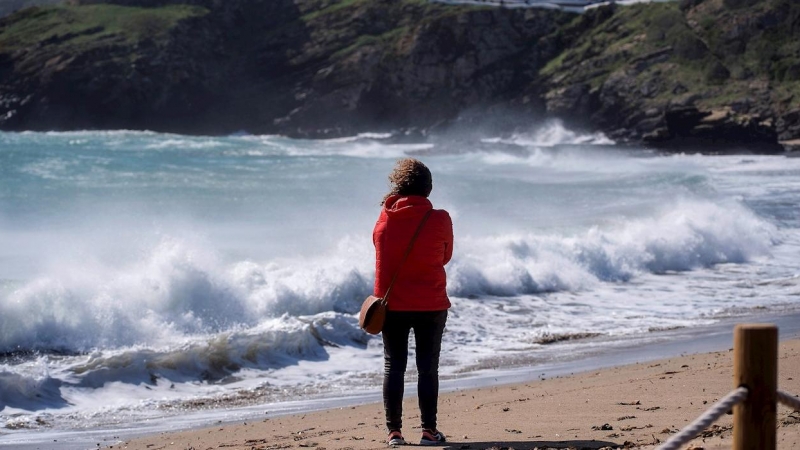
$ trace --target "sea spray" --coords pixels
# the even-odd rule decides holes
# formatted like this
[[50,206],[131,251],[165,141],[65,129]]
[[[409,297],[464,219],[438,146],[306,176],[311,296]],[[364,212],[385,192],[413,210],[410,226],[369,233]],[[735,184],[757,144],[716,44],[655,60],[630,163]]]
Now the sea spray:
[[[253,326],[282,315],[297,316],[319,314],[327,311],[353,314],[372,287],[371,250],[366,239],[356,246],[352,237],[345,238],[336,250],[316,258],[283,258],[263,263],[246,261],[223,264],[203,248],[194,248],[176,239],[166,239],[157,245],[143,261],[115,268],[92,266],[85,260],[81,267],[33,280],[0,300],[3,328],[0,351],[39,351],[86,352],[93,348],[111,348],[173,341],[188,335],[200,335]],[[601,282],[626,282],[640,274],[685,271],[726,263],[743,263],[768,254],[777,237],[777,229],[735,202],[724,205],[694,201],[682,201],[666,206],[657,217],[630,221],[619,219],[617,224],[591,228],[579,236],[525,234],[476,237],[463,236],[448,270],[448,293],[455,297],[506,296],[587,290]]]
[[433,203],[453,215],[456,238],[453,261],[446,267],[452,304],[444,340],[441,375],[451,379],[597,350],[625,335],[625,342],[646,342],[657,330],[706,325],[726,317],[797,309],[798,185],[800,162],[780,157],[669,155],[613,147],[603,136],[574,133],[555,122],[507,137],[401,144],[383,134],[324,141],[294,140],[278,136],[196,137],[139,132],[0,133],[3,175],[0,191],[0,420],[10,429],[47,428],[75,429],[159,418],[198,409],[259,404],[376,391],[380,388],[381,341],[358,330],[355,317],[360,301],[372,291],[374,260],[371,233],[394,159],[409,154],[423,159],[434,172]]
[[506,137],[495,137],[481,139],[485,143],[495,143],[510,144],[525,147],[532,147],[536,148],[549,147],[568,145],[598,145],[609,146],[614,144],[614,141],[608,138],[602,133],[594,133],[588,134],[575,132],[564,127],[563,121],[556,119],[552,119],[529,130],[520,130]]
[[[66,268],[49,276],[35,279],[0,299],[0,321],[3,329],[0,352],[31,351],[85,352],[95,348],[114,348],[141,344],[154,345],[164,342],[180,341],[184,336],[201,335],[257,325],[266,320],[288,314],[294,316],[322,313],[327,311],[353,313],[371,289],[372,273],[368,271],[369,252],[362,252],[359,265],[348,267],[342,257],[327,256],[315,260],[281,260],[259,264],[245,261],[224,266],[202,249],[192,248],[176,239],[166,239],[154,247],[146,259],[134,264],[113,268],[91,265],[87,260],[79,268]],[[351,252],[344,250],[343,257]]]
[[618,220],[618,224],[601,228],[593,227],[581,236],[534,235],[504,236],[479,239],[466,238],[458,258],[454,260],[448,281],[450,295],[469,297],[483,295],[513,295],[587,289],[599,282],[622,282],[644,272],[657,274],[672,271],[685,271],[721,263],[744,263],[756,257],[768,255],[771,247],[778,238],[777,227],[753,215],[749,210],[734,202],[724,205],[695,201],[682,201],[664,207],[657,217],[630,221]]

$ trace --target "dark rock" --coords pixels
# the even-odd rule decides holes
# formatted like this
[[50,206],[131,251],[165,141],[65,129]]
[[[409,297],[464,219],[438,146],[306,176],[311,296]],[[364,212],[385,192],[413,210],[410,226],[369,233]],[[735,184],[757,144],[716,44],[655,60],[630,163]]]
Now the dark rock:
[[683,33],[674,38],[674,51],[677,56],[689,60],[700,60],[708,56],[709,50],[704,42],[696,36],[688,33]]
[[664,48],[653,51],[641,56],[636,57],[631,60],[631,64],[635,66],[637,71],[641,72],[642,71],[654,64],[666,61],[673,50],[672,45]]
[[737,8],[741,8],[754,5],[760,2],[762,0],[723,0],[723,4],[725,7],[733,9]]
[[639,91],[643,97],[653,97],[659,93],[660,87],[660,79],[656,78],[652,78],[641,84]]
[[672,90],[672,94],[677,95],[683,94],[684,93],[688,91],[688,88],[682,84],[681,83],[677,83],[673,88]]
[[781,141],[800,140],[800,109],[796,109],[786,113],[778,118],[776,125],[776,130],[778,134],[778,139]]
[[656,133],[661,134],[669,130],[667,123],[664,116],[658,117],[648,118],[637,122],[635,126],[636,131],[640,134],[644,136],[644,135]]
[[709,84],[720,84],[726,80],[730,77],[730,71],[723,65],[719,62],[715,61],[708,69],[706,73],[706,79]]
[[686,11],[691,9],[702,3],[705,0],[680,0],[679,6],[682,11]]
[[751,100],[746,97],[734,101],[730,104],[732,110],[737,113],[746,113],[750,110],[751,106]]
[[778,142],[798,139],[800,101],[789,84],[800,78],[800,60],[782,44],[800,41],[800,30],[794,25],[800,6],[786,1],[756,5],[750,0],[727,0],[723,3],[684,0],[677,4],[596,7],[579,16],[543,9],[494,9],[401,0],[342,2],[335,0],[227,0],[84,0],[80,3],[105,3],[152,8],[189,3],[206,9],[208,13],[189,16],[143,34],[111,35],[76,9],[72,19],[89,23],[54,34],[41,29],[41,41],[9,46],[4,33],[14,24],[37,25],[35,15],[51,10],[24,11],[0,20],[0,98],[0,129],[127,128],[202,134],[223,134],[241,130],[309,137],[328,137],[365,131],[408,130],[402,139],[427,139],[454,126],[472,133],[513,129],[550,115],[563,118],[569,127],[603,131],[619,141],[644,141],[659,146],[700,145],[761,145],[774,149]]

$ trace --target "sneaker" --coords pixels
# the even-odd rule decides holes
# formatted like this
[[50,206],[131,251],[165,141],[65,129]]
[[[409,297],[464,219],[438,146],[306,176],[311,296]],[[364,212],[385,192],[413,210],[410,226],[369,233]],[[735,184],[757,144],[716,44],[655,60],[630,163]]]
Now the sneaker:
[[399,430],[395,430],[390,432],[387,440],[388,445],[390,446],[405,445],[405,441],[400,431]]
[[422,436],[420,441],[420,445],[426,446],[435,445],[439,445],[446,442],[445,435],[437,430],[423,429]]

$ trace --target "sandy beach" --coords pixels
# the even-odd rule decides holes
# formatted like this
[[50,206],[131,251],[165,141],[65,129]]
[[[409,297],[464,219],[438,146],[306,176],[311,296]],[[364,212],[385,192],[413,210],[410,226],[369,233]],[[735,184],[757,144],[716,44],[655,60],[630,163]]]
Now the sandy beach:
[[[732,388],[732,350],[671,358],[519,384],[456,391],[440,395],[439,427],[448,437],[448,444],[442,448],[465,449],[550,449],[653,448],[693,420]],[[382,404],[368,404],[357,406],[173,433],[164,433],[116,444],[113,448],[152,450],[167,449],[205,450],[210,449],[257,450],[290,448],[335,449],[373,449],[386,447]],[[800,394],[800,339],[781,342],[779,350],[779,389],[795,395]],[[780,405],[778,409],[778,449],[800,449],[800,413]],[[730,449],[732,415],[724,417],[685,448],[702,449]],[[416,401],[414,397],[406,400],[404,408],[405,438],[411,444],[417,444],[420,434]]]

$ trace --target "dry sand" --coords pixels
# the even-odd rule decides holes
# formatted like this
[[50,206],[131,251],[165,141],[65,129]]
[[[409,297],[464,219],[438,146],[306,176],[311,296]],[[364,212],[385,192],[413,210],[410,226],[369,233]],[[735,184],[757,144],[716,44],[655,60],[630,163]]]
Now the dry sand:
[[[439,425],[450,441],[445,447],[456,449],[548,449],[653,448],[690,422],[732,389],[732,350],[674,358],[525,383],[451,392],[440,396]],[[325,449],[367,449],[386,448],[382,404],[369,404],[219,427],[156,435],[117,444],[114,448],[153,450],[165,449],[196,450],[219,449],[242,450],[298,448]],[[800,339],[780,343],[779,388],[794,395],[800,394]],[[778,409],[778,449],[800,449],[800,413],[781,405]],[[732,416],[725,416],[685,449],[730,449]],[[410,443],[416,444],[420,436],[419,416],[415,397],[405,401],[404,435]]]

